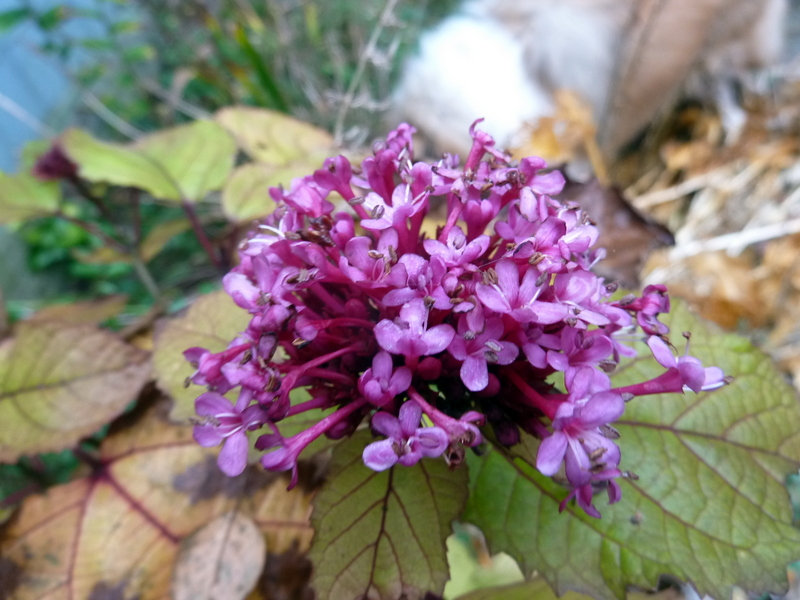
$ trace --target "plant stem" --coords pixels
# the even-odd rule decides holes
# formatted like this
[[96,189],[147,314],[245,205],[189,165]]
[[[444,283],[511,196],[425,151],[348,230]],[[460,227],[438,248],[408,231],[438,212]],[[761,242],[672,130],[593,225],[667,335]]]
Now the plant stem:
[[106,245],[123,254],[130,254],[129,249],[121,242],[117,240],[92,223],[71,216],[59,211],[54,215],[60,218],[79,227],[89,234],[98,238]]
[[189,220],[193,230],[198,240],[216,268],[221,268],[222,264],[214,249],[208,237],[203,229],[193,205],[188,200],[183,200],[181,205]]
[[98,209],[99,213],[110,225],[113,221],[112,216],[108,208],[105,204],[102,199],[96,196],[86,187],[85,183],[76,176],[72,176],[67,179],[73,185],[80,195]]
[[161,296],[161,292],[159,287],[146,265],[137,255],[132,262],[137,275],[156,302]]
[[67,215],[62,212],[57,212],[56,216],[79,227],[85,231],[101,240],[105,245],[126,256],[131,258],[131,264],[133,265],[137,275],[154,299],[159,299],[161,295],[160,289],[145,264],[138,255],[138,251],[129,248],[124,244],[107,234],[98,227],[92,223]]

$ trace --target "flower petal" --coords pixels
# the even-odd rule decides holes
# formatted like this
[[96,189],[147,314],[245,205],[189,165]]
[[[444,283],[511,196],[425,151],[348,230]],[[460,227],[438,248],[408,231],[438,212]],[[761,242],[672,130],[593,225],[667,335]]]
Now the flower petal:
[[207,392],[200,395],[195,401],[195,410],[198,415],[203,416],[214,416],[220,414],[226,414],[233,413],[233,406],[230,401],[220,394],[213,392]]
[[470,391],[477,392],[486,388],[489,382],[488,373],[488,367],[485,359],[472,356],[467,356],[460,369],[460,375],[463,382]]
[[647,341],[647,344],[656,360],[665,368],[677,367],[677,360],[665,342],[660,338],[656,336],[650,336]]
[[445,451],[449,443],[449,438],[447,433],[442,429],[438,427],[417,428],[415,436],[419,444],[418,449],[425,457],[438,457]]
[[224,436],[219,427],[209,423],[199,425],[195,425],[193,429],[193,436],[196,442],[204,447],[213,447],[218,445],[223,441]]
[[418,403],[413,400],[407,400],[401,407],[399,413],[399,424],[404,438],[408,438],[413,435],[419,426],[422,415],[422,410]]
[[388,437],[399,441],[402,437],[402,432],[399,420],[394,416],[386,412],[377,412],[373,415],[371,423],[374,430]]
[[453,339],[455,335],[455,331],[450,325],[442,324],[431,328],[424,333],[422,338],[427,347],[426,355],[436,354],[445,350]]
[[226,441],[218,457],[218,464],[221,470],[228,476],[233,477],[241,474],[245,469],[247,465],[248,443],[248,439],[244,432],[240,431],[229,436]]
[[364,450],[362,454],[363,461],[366,466],[375,471],[383,471],[393,466],[398,460],[398,456],[394,448],[392,440],[388,439],[370,443]]
[[566,435],[560,431],[556,431],[550,436],[544,439],[541,443],[537,454],[536,467],[544,476],[553,476],[558,472],[567,450],[568,441]]

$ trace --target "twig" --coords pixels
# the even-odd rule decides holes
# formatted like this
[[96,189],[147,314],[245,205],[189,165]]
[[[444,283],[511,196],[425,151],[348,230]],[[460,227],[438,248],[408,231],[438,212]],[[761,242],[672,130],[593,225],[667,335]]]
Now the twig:
[[757,243],[793,234],[800,233],[800,218],[749,229],[739,232],[735,232],[704,240],[693,241],[677,247],[670,252],[670,257],[678,260],[708,252],[713,252],[745,247]]
[[137,274],[137,275],[153,298],[157,301],[161,298],[161,292],[159,287],[143,260],[137,256],[131,261]]
[[76,174],[68,178],[68,180],[75,188],[81,196],[97,208],[103,218],[111,224],[113,224],[113,218],[108,208],[101,198],[94,195],[85,184]]
[[372,32],[365,48],[360,57],[355,72],[346,92],[335,123],[334,132],[334,138],[337,145],[342,143],[344,123],[345,119],[354,99],[357,87],[359,86],[368,61],[375,51],[379,37],[383,30],[390,21],[393,12],[399,0],[387,0],[387,1],[377,23]]
[[150,309],[143,315],[119,331],[119,335],[126,341],[130,340],[140,333],[149,329],[158,318],[165,314],[165,307],[163,301],[156,301]]
[[185,199],[182,203],[182,207],[188,218],[195,234],[197,238],[212,262],[217,268],[221,268],[222,264],[202,226],[193,205]]
[[129,254],[130,250],[121,242],[117,240],[92,223],[73,217],[62,212],[58,212],[54,215],[79,227],[88,233],[98,238],[106,245],[123,254]]
[[716,186],[717,182],[723,181],[725,177],[729,175],[731,167],[726,165],[725,167],[708,172],[688,179],[674,186],[664,189],[644,194],[637,197],[633,198],[632,203],[637,209],[642,210],[667,202],[678,199],[684,196],[709,186]]
[[118,116],[109,109],[92,93],[86,90],[81,93],[81,98],[86,105],[100,118],[123,135],[132,139],[136,139],[142,136],[143,132]]
[[155,81],[147,79],[142,82],[143,87],[148,91],[162,100],[169,104],[171,108],[176,109],[193,118],[199,120],[210,119],[213,115],[201,108],[187,102],[159,86]]
[[137,251],[130,249],[126,245],[107,234],[98,227],[92,223],[67,215],[62,212],[58,212],[55,216],[63,219],[79,227],[85,231],[101,240],[105,245],[130,258],[138,277],[151,295],[157,300],[161,295],[160,289],[146,266],[139,256]]
[[51,137],[55,136],[55,131],[43,123],[9,97],[0,92],[0,109],[4,110],[12,116],[32,129],[39,135],[43,137]]
[[129,204],[132,212],[131,216],[134,246],[140,249],[140,245],[142,240],[142,229],[140,207],[140,199],[141,191],[136,188],[130,188],[130,199]]

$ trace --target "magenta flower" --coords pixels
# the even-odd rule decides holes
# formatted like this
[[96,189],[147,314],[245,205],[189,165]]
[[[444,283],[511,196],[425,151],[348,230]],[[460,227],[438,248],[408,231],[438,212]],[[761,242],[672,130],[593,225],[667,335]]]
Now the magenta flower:
[[397,417],[385,412],[377,412],[372,419],[372,428],[387,437],[387,439],[369,444],[363,451],[364,464],[376,471],[383,471],[398,463],[404,466],[412,466],[424,457],[438,457],[447,449],[449,441],[447,433],[439,427],[419,427],[422,410],[415,401],[409,400],[403,404]]
[[249,406],[249,397],[242,399],[234,406],[224,397],[216,393],[207,392],[196,399],[195,405],[197,414],[206,419],[194,426],[193,433],[195,439],[201,446],[212,447],[223,443],[223,447],[218,457],[218,465],[226,475],[235,476],[243,472],[247,464],[248,442],[245,431],[258,429],[266,423],[266,416],[258,405]]
[[359,390],[370,403],[376,406],[381,407],[387,404],[399,394],[406,391],[412,382],[412,371],[406,367],[393,368],[391,355],[387,352],[381,351],[376,354],[372,362],[372,367],[366,370],[359,380]]
[[681,377],[684,386],[695,392],[715,389],[724,385],[725,381],[724,373],[717,367],[703,367],[701,362],[688,354],[688,341],[685,355],[676,358],[663,340],[655,336],[650,336],[647,343],[658,363],[670,370],[676,369]]
[[[656,393],[709,390],[726,382],[722,372],[687,354],[675,358],[662,338],[669,331],[657,318],[670,309],[664,286],[648,286],[643,295],[612,302],[613,287],[590,272],[604,251],[592,248],[599,232],[579,208],[550,197],[560,192],[565,181],[559,172],[547,172],[543,160],[529,157],[516,164],[495,146],[491,137],[472,126],[473,145],[462,168],[456,157],[446,156],[433,164],[414,160],[411,127],[403,124],[373,147],[373,155],[355,169],[344,156],[329,158],[313,174],[293,180],[289,188],[269,190],[277,208],[242,242],[239,264],[226,275],[222,285],[238,306],[250,313],[250,324],[219,354],[195,347],[184,353],[196,369],[189,381],[209,388],[195,403],[201,419],[195,429],[196,440],[205,446],[223,444],[218,464],[228,475],[242,472],[247,460],[247,431],[268,428],[255,444],[265,469],[292,472],[292,485],[309,444],[322,435],[334,440],[349,436],[370,417],[374,431],[386,437],[363,449],[364,464],[378,471],[440,457],[455,469],[470,449],[482,443],[487,419],[501,445],[514,445],[528,435],[542,439],[536,465],[547,476],[564,471],[570,488],[564,502],[573,500],[590,515],[600,515],[592,503],[594,487],[603,482],[612,502],[619,499],[620,453],[607,427],[622,415],[625,400]],[[650,350],[666,371],[653,379],[612,390],[607,373],[634,350],[624,345],[637,326],[648,337]],[[281,435],[282,420],[315,409],[331,412],[289,438]],[[447,213],[431,238],[422,224],[434,201]],[[239,394],[235,407],[221,395],[233,391]],[[292,404],[299,389],[309,400]]]
[[500,341],[504,328],[502,320],[496,317],[485,320],[481,318],[475,330],[466,315],[462,315],[459,321],[458,330],[458,335],[454,337],[448,349],[451,355],[461,362],[460,373],[461,379],[468,390],[475,392],[485,389],[489,382],[488,364],[507,365],[514,361],[519,353],[519,348],[511,342],[505,341]]
[[393,354],[403,355],[408,359],[414,360],[422,356],[437,354],[445,350],[453,339],[455,332],[451,326],[444,324],[435,326],[429,329],[427,325],[428,317],[428,310],[425,306],[425,300],[417,298],[409,302],[401,309],[399,317],[396,321],[383,320],[375,326],[375,336],[381,348]]

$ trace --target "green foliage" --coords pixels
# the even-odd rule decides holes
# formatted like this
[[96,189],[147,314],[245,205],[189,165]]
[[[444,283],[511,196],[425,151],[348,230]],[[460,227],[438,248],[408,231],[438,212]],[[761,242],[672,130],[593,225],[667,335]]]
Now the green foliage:
[[444,597],[449,600],[475,590],[500,587],[524,581],[524,577],[518,565],[509,555],[502,553],[490,556],[482,533],[475,526],[454,523],[455,534],[447,538],[447,557],[450,570],[450,578],[444,590]]
[[32,14],[30,8],[18,8],[0,12],[0,33],[10,29],[27,20]]
[[[282,0],[260,4],[251,0],[225,0],[211,4],[198,0],[167,3],[156,0],[135,3],[106,3],[91,10],[75,9],[63,2],[44,10],[23,8],[0,12],[0,32],[27,21],[37,25],[43,36],[42,50],[63,61],[64,68],[121,120],[143,131],[152,131],[231,104],[248,104],[292,114],[332,130],[347,89],[354,85],[366,101],[351,110],[347,125],[374,133],[381,122],[393,81],[404,56],[412,49],[418,32],[452,10],[458,0],[410,0],[398,4],[391,18],[379,26],[379,17],[386,4],[378,0],[335,2],[313,0],[299,4]],[[118,125],[85,108],[81,112],[81,121],[107,136],[120,134]],[[87,39],[76,38],[64,28],[75,17],[90,21],[98,33]],[[377,46],[370,52],[367,44],[377,27]],[[358,63],[364,61],[363,75],[354,82]],[[81,61],[70,60],[79,53]]]
[[[559,515],[558,506],[566,493],[554,480],[541,476],[533,466],[538,442],[526,436],[523,443],[509,452],[496,449],[483,458],[470,459],[472,490],[465,518],[482,528],[493,551],[506,551],[519,561],[527,575],[538,571],[559,593],[574,590],[605,598],[622,597],[628,586],[652,587],[661,573],[692,581],[701,592],[727,598],[732,583],[751,590],[779,590],[785,586],[784,566],[798,556],[800,533],[791,526],[791,509],[783,483],[786,475],[800,467],[800,409],[793,391],[765,356],[740,337],[722,334],[690,315],[684,305],[676,303],[667,322],[674,332],[692,331],[692,353],[708,364],[716,364],[735,377],[734,384],[710,393],[654,396],[637,399],[628,406],[623,420],[615,425],[621,433],[622,467],[634,471],[639,479],[624,481],[622,502],[602,509],[603,518],[596,521],[570,505]],[[623,385],[652,377],[661,370],[652,359],[637,359],[622,367],[614,377],[614,384]]]
[[0,172],[0,224],[16,223],[35,218],[55,213],[58,209],[60,195],[57,184],[53,182],[42,182],[26,172],[11,176]]
[[102,182],[120,186],[137,187],[150,193],[154,198],[179,202],[186,201],[195,202],[222,185],[232,167],[236,149],[232,139],[223,128],[211,121],[198,121],[194,123],[152,134],[139,140],[134,145],[122,145],[99,142],[85,132],[78,130],[70,130],[63,135],[61,143],[69,157],[78,164],[80,177],[92,182]]
[[354,600],[365,597],[395,600],[403,596],[420,598],[429,590],[441,590],[448,576],[445,541],[450,531],[450,524],[462,510],[467,494],[467,469],[449,470],[442,461],[423,461],[410,468],[396,467],[378,474],[364,466],[360,455],[370,436],[366,431],[336,445],[334,450],[328,480],[314,500],[315,511],[312,518],[315,534],[310,556],[315,565],[313,581],[319,599]]

